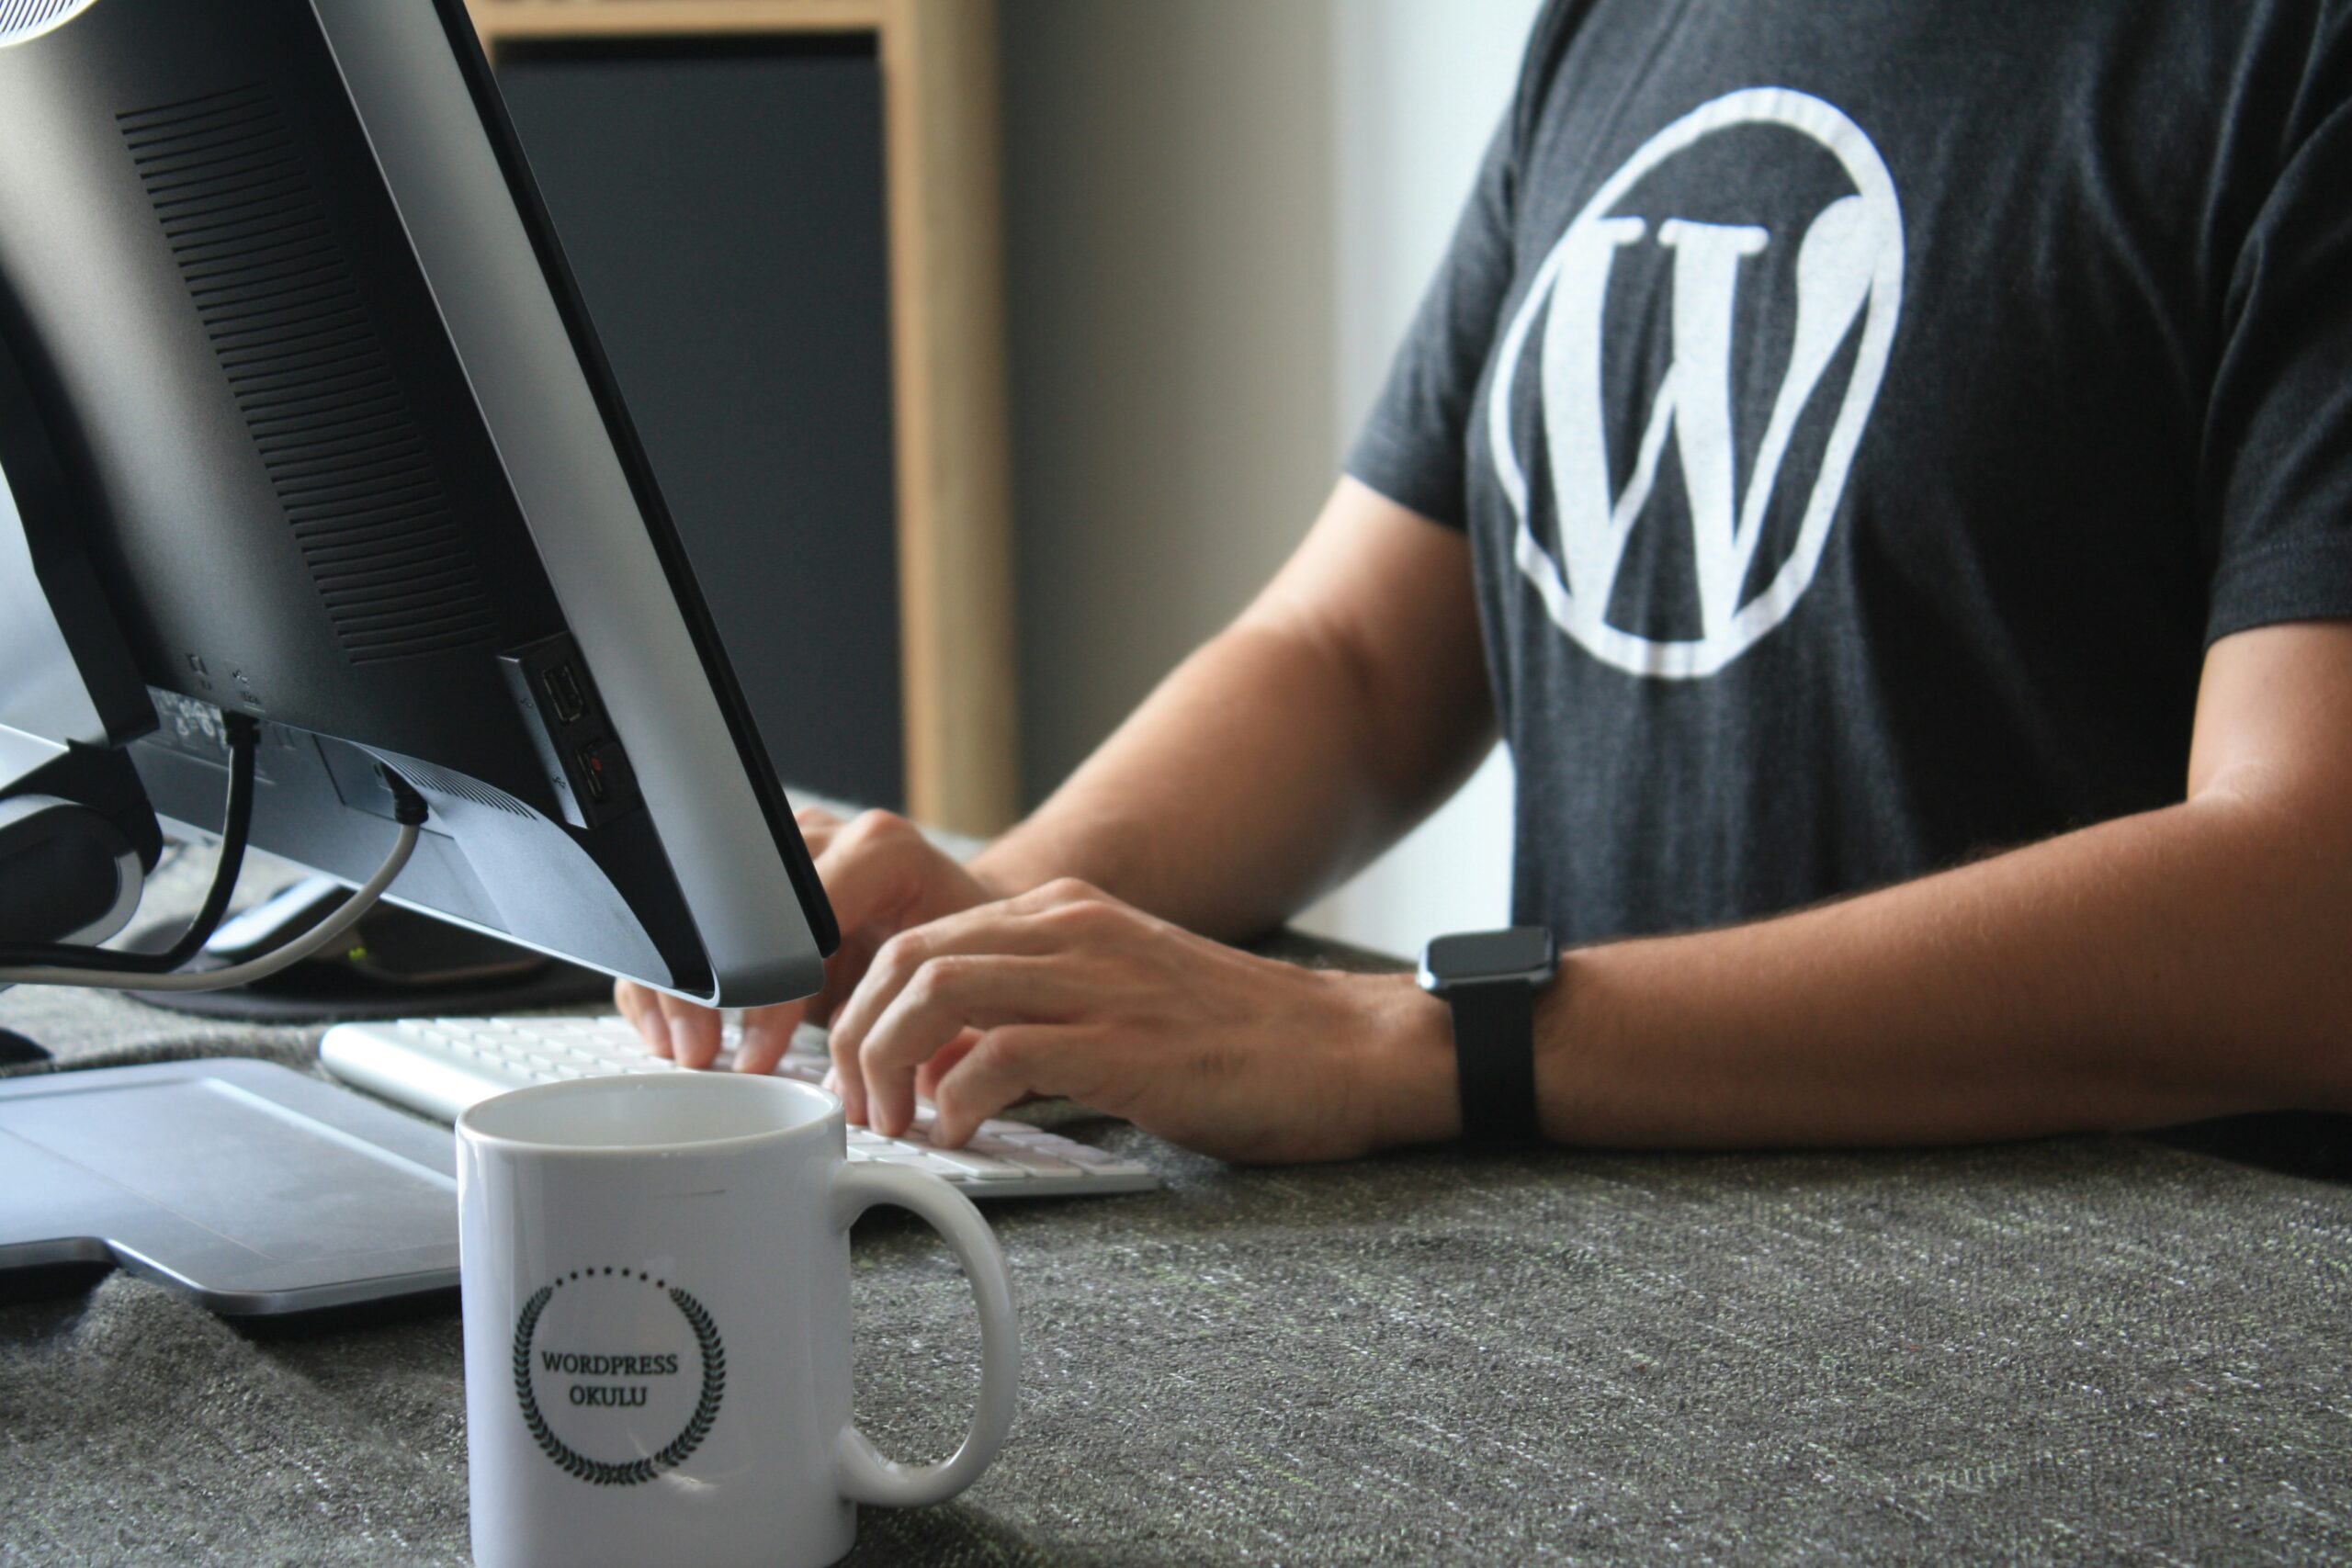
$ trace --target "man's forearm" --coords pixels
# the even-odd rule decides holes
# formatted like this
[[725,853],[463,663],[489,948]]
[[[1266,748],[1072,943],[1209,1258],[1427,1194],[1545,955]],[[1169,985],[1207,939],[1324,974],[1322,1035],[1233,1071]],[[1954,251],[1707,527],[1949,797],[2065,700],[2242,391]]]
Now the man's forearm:
[[1075,876],[1197,932],[1234,941],[1261,933],[1369,858],[1457,786],[1493,742],[1494,716],[1480,653],[1466,540],[1351,480],[1342,480],[1300,549],[1237,623],[1186,660],[1042,808],[973,863],[976,874],[1000,893],[1022,891],[1059,876]]
[[2352,1105],[2352,976],[2344,949],[2352,917],[2346,845],[2312,841],[2284,812],[2224,795],[2110,822],[1928,878],[1745,927],[1599,947],[1570,954],[1541,1012],[1538,1063],[1543,1120],[1549,1136],[1580,1144],[1657,1145],[1889,1144],[2008,1137],[2085,1128],[2129,1128],[2278,1106]]
[[1341,665],[1281,630],[1244,624],[1223,633],[1187,660],[1051,799],[973,863],[974,873],[1002,893],[1022,890],[1058,876],[1077,876],[1193,931],[1238,941],[1274,926],[1363,854],[1386,818],[1376,774],[1360,765],[1366,703]]

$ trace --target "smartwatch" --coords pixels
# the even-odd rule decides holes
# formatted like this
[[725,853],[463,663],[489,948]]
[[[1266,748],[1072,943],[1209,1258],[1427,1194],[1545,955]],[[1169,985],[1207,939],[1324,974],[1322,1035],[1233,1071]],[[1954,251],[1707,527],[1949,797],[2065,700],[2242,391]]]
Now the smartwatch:
[[1433,939],[1425,950],[1418,978],[1422,988],[1448,1004],[1453,1021],[1464,1142],[1482,1147],[1532,1143],[1539,1138],[1533,1068],[1533,1001],[1557,971],[1557,948],[1551,931],[1540,926],[1521,926],[1499,931],[1453,934]]

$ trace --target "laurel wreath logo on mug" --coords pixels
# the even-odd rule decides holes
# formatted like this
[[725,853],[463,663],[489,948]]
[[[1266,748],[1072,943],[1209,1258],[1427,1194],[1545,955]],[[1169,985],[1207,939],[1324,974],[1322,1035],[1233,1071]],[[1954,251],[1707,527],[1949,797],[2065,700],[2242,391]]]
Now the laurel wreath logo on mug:
[[[599,1485],[639,1484],[682,1463],[692,1454],[717,1418],[726,1388],[725,1347],[711,1315],[692,1294],[642,1270],[619,1269],[619,1286],[649,1282],[676,1305],[691,1347],[619,1353],[558,1348],[538,1341],[541,1323],[554,1305],[554,1325],[547,1337],[556,1344],[594,1341],[596,1307],[582,1303],[614,1285],[615,1269],[592,1267],[560,1276],[529,1297],[515,1324],[514,1362],[515,1395],[526,1426],[549,1459],[567,1472]],[[646,1414],[658,1430],[670,1425],[665,1418],[681,1402],[688,1406],[673,1438],[648,1457],[597,1459],[573,1445],[626,1452],[626,1432],[612,1429],[614,1414]],[[543,1411],[538,1389],[543,1375],[563,1391]],[[567,1283],[576,1287],[564,1303],[556,1295]],[[692,1385],[680,1382],[682,1371],[695,1374]]]
[[[815,1089],[779,1078],[681,1073],[565,1082],[525,1089],[473,1106],[458,1124],[473,1554],[483,1568],[562,1563],[571,1568],[668,1560],[811,1568],[836,1561],[854,1544],[857,1502],[906,1506],[938,1501],[970,1484],[994,1458],[1012,1423],[1019,1351],[1009,1280],[994,1238],[970,1201],[934,1177],[894,1167],[848,1164],[839,1103]],[[982,1324],[981,1396],[967,1438],[947,1460],[919,1467],[884,1459],[851,1418],[848,1231],[856,1215],[879,1203],[910,1208],[940,1230],[969,1276]]]

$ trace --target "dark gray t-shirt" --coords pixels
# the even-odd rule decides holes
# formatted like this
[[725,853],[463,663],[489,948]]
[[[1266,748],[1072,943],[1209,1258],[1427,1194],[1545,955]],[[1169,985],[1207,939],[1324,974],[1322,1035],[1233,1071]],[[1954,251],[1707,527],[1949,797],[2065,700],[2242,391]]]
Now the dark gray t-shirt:
[[1516,913],[1574,941],[1701,926],[1774,911],[2181,797],[2199,662],[2211,639],[2267,622],[2352,615],[2352,6],[2325,0],[1558,0],[1536,25],[1519,95],[1348,471],[1421,514],[1470,531],[1492,683],[1518,772]]

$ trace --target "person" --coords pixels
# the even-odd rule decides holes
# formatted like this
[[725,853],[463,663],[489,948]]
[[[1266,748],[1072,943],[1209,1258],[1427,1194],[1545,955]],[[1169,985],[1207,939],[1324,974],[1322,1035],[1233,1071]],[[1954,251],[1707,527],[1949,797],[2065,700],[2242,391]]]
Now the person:
[[[2090,0],[2075,6],[1771,0],[1701,6],[1561,0],[1547,7],[1448,254],[1335,491],[1294,558],[1232,625],[1188,659],[1035,814],[963,865],[892,816],[801,818],[848,938],[818,998],[750,1016],[738,1066],[767,1069],[801,1018],[826,1021],[848,1117],[895,1134],[925,1094],[947,1144],[1026,1095],[1069,1096],[1182,1144],[1240,1160],[1329,1160],[1460,1132],[1452,1018],[1408,978],[1299,968],[1235,950],[1374,857],[1453,790],[1500,733],[1516,764],[1514,918],[1551,929],[1563,956],[1533,1008],[1534,1106],[1545,1137],[1585,1145],[1891,1145],[2137,1127],[2266,1108],[2352,1109],[2352,7],[2328,0]],[[702,1066],[717,1049],[713,1015],[625,985],[618,1001],[659,1050]]]

